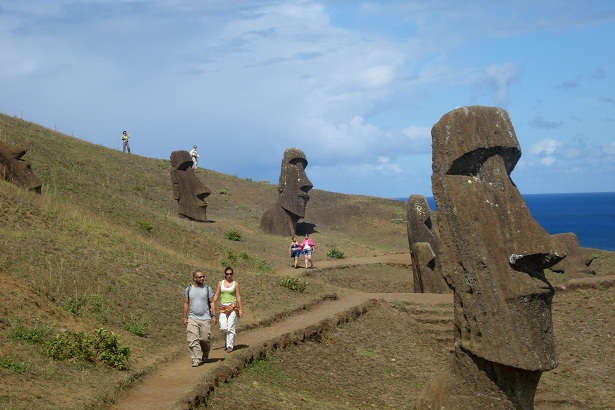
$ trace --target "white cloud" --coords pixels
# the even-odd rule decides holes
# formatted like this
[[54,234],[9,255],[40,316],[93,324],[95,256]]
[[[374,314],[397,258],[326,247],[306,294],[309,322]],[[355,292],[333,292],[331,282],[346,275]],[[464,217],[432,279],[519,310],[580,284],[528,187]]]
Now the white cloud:
[[535,155],[539,155],[543,154],[549,156],[553,154],[556,151],[557,147],[561,145],[561,143],[553,139],[545,139],[529,147],[529,152]]
[[542,165],[549,166],[553,165],[556,161],[556,158],[553,156],[549,155],[540,159],[540,162]]

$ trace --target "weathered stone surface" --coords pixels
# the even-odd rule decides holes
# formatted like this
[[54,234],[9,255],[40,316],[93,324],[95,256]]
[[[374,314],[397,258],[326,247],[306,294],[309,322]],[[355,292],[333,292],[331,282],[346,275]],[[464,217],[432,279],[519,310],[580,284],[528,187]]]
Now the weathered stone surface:
[[285,151],[281,166],[281,170],[278,187],[278,202],[265,212],[262,217],[260,226],[263,231],[268,233],[280,235],[291,235],[296,234],[296,228],[298,220],[305,216],[306,205],[309,199],[308,191],[314,187],[304,171],[308,163],[303,151],[296,148],[290,148]]
[[174,199],[178,201],[178,212],[180,216],[201,222],[207,222],[207,204],[204,199],[211,194],[211,190],[197,178],[192,167],[193,163],[192,159],[188,151],[182,150],[172,152],[170,157],[172,169],[170,170],[173,187],[173,193]]
[[454,330],[456,350],[451,374],[442,376],[423,392],[417,408],[486,408],[492,405],[496,408],[532,408],[535,391],[541,372],[556,368],[557,362],[551,316],[551,306],[554,290],[544,276],[544,269],[553,265],[565,256],[560,244],[533,219],[510,175],[521,154],[520,148],[509,115],[500,108],[474,106],[456,109],[444,115],[432,129],[433,166],[432,185],[437,208],[442,273],[454,293]]
[[592,252],[589,249],[581,248],[579,242],[577,235],[573,233],[562,233],[553,235],[561,244],[567,255],[564,259],[554,265],[550,268],[552,271],[565,274],[567,278],[573,278],[583,276],[590,274],[595,275],[595,269],[589,266],[593,260]]
[[27,153],[28,149],[19,146],[6,144],[0,140],[0,174],[3,179],[9,182],[26,189],[41,193],[42,182],[34,173],[29,162],[23,159],[24,155]]
[[438,256],[440,245],[437,232],[437,214],[429,206],[424,196],[420,195],[411,195],[407,203],[407,224],[408,240],[411,253],[414,284],[414,292],[419,293],[452,293],[442,275]]

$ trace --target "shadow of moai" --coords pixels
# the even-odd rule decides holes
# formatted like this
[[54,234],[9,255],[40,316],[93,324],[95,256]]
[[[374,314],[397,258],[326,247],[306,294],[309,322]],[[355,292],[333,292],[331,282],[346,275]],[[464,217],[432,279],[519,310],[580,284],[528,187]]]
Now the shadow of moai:
[[180,216],[196,221],[203,222],[207,222],[207,204],[204,199],[211,194],[211,190],[197,178],[192,167],[193,162],[188,150],[172,151],[170,158],[172,168],[170,172],[173,188],[173,193],[174,199],[178,201],[178,212]]
[[440,243],[438,238],[437,217],[437,213],[431,209],[425,197],[421,195],[411,195],[408,200],[407,205],[407,232],[412,261],[414,293],[451,293],[451,289],[448,286],[442,275],[438,257],[440,247]]
[[422,392],[417,403],[417,409],[476,409],[489,408],[532,409],[537,385],[542,373],[557,366],[551,311],[554,289],[545,278],[544,271],[564,257],[560,244],[533,219],[510,174],[522,154],[508,113],[500,108],[473,106],[458,108],[444,115],[432,129],[433,168],[432,186],[437,208],[440,249],[439,256],[443,275],[454,293],[454,327],[455,349],[451,371],[435,379]]
[[308,163],[303,151],[296,148],[290,148],[285,151],[281,166],[281,170],[278,187],[278,198],[277,203],[267,210],[262,216],[260,226],[264,232],[279,235],[293,235],[297,233],[297,222],[305,216],[306,205],[309,199],[308,192],[314,187],[304,171]]
[[18,186],[37,193],[41,193],[42,182],[34,173],[29,162],[23,159],[24,155],[27,153],[28,149],[18,146],[5,143],[0,141],[0,174],[4,180]]

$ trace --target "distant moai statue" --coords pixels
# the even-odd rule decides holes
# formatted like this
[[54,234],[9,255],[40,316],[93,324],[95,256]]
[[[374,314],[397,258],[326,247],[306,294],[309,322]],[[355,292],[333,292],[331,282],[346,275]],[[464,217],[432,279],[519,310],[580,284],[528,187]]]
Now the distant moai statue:
[[29,162],[22,158],[27,153],[28,149],[18,146],[5,143],[0,141],[0,174],[4,180],[26,189],[33,191],[40,194],[41,192],[42,182],[34,173]]
[[536,388],[543,371],[554,369],[557,365],[551,310],[554,289],[546,279],[543,270],[555,264],[565,256],[558,242],[533,219],[510,175],[522,154],[508,113],[500,108],[473,106],[458,108],[444,115],[432,129],[433,166],[432,185],[437,208],[440,245],[439,256],[444,277],[454,293],[454,328],[455,350],[451,372],[435,379],[422,392],[417,402],[417,409],[533,409]]
[[188,150],[172,151],[170,158],[172,168],[170,172],[173,188],[173,193],[174,199],[178,201],[178,212],[180,216],[201,222],[207,222],[207,204],[204,199],[211,194],[211,190],[197,178],[192,167],[193,162]]
[[411,195],[408,200],[407,205],[407,230],[409,246],[411,252],[414,290],[415,293],[452,293],[442,275],[438,257],[440,246],[440,242],[438,238],[437,217],[436,212],[431,209],[425,197],[421,195]]
[[308,163],[305,155],[302,150],[295,148],[288,148],[284,153],[278,187],[278,199],[276,204],[274,205],[263,214],[260,225],[262,230],[265,232],[278,235],[291,235],[296,234],[296,228],[298,220],[305,216],[306,205],[309,199],[308,192],[314,187],[304,171]]
[[561,243],[567,254],[565,258],[550,268],[553,272],[563,273],[567,279],[589,275],[587,274],[595,275],[595,269],[589,266],[593,260],[593,256],[591,250],[580,247],[579,241],[577,235],[571,232],[567,233],[554,234],[553,237]]

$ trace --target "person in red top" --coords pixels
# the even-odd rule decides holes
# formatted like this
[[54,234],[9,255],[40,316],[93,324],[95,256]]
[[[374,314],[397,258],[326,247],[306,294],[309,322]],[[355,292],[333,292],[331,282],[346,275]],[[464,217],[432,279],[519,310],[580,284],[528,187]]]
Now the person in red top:
[[315,249],[315,246],[313,240],[308,236],[310,235],[306,234],[305,237],[300,246],[305,259],[305,268],[308,269],[308,261],[309,263],[309,268],[313,268],[312,255]]

